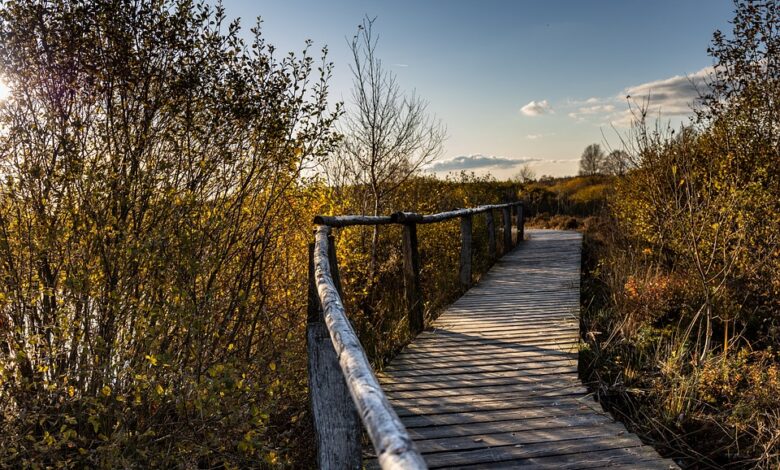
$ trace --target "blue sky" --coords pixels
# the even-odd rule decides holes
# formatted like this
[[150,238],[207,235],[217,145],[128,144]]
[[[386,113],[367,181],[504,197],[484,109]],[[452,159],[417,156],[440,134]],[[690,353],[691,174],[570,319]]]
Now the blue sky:
[[332,98],[349,102],[351,82],[347,41],[365,15],[376,16],[375,30],[380,34],[378,56],[395,72],[403,89],[414,90],[429,102],[429,109],[446,124],[449,135],[439,162],[430,167],[440,173],[463,168],[502,177],[512,176],[525,161],[539,174],[567,175],[576,173],[579,156],[587,145],[594,142],[619,147],[616,133],[626,130],[626,94],[639,98],[650,96],[652,111],[675,123],[684,119],[695,93],[690,80],[697,84],[713,61],[705,52],[715,29],[728,30],[734,7],[730,0],[621,1],[441,1],[381,1],[223,0],[229,18],[241,17],[245,29],[253,25],[258,15],[263,19],[263,35],[281,51],[300,51],[308,38],[318,48],[327,44],[335,69],[331,89]]

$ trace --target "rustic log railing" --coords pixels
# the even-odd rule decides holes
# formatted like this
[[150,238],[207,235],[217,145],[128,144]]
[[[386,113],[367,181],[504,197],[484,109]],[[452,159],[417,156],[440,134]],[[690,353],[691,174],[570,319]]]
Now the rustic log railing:
[[416,226],[459,218],[461,246],[459,281],[464,292],[472,284],[472,219],[474,215],[486,214],[488,237],[488,255],[495,259],[497,251],[494,210],[502,210],[504,254],[512,248],[512,213],[516,212],[517,244],[524,239],[524,219],[522,201],[424,215],[408,212],[399,212],[389,216],[315,216],[315,242],[310,245],[307,342],[308,354],[309,390],[316,436],[318,465],[322,469],[362,469],[361,420],[371,440],[382,469],[426,469],[426,465],[397,415],[384,394],[346,313],[343,304],[334,237],[330,234],[333,227],[397,224],[403,225],[403,240],[404,286],[410,332],[417,334],[424,329],[423,298],[420,283],[420,264]]

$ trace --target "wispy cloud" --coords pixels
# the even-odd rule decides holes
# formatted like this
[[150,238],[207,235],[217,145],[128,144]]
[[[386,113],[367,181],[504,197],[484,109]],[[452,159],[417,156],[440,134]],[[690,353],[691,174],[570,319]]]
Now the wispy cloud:
[[526,139],[531,140],[537,140],[546,137],[554,136],[556,134],[552,132],[550,133],[530,134],[526,135]]
[[409,67],[409,64],[401,63],[393,63],[395,64],[391,64],[395,67],[399,67],[404,68]]
[[668,78],[646,82],[638,85],[626,87],[614,96],[602,98],[593,97],[583,100],[571,100],[566,103],[573,110],[569,112],[568,116],[580,122],[596,118],[600,124],[609,124],[619,127],[630,127],[634,119],[634,114],[630,108],[641,107],[646,109],[648,116],[658,116],[666,118],[688,116],[692,114],[692,108],[698,100],[700,94],[707,91],[708,79],[713,71],[713,67],[706,67],[690,75],[677,75]]
[[544,114],[549,114],[553,112],[553,111],[547,100],[543,100],[539,101],[532,101],[523,106],[520,110],[521,113],[527,116],[536,116]]
[[478,154],[459,156],[449,159],[435,161],[429,165],[424,169],[435,172],[441,172],[489,168],[502,169],[510,168],[524,164],[534,162],[540,160],[533,158],[511,158],[507,157]]
[[[615,105],[611,104],[594,104],[590,106],[579,107],[576,111],[568,113],[568,116],[577,119],[585,115],[603,114],[607,114],[616,110]],[[589,102],[592,98],[588,100]]]

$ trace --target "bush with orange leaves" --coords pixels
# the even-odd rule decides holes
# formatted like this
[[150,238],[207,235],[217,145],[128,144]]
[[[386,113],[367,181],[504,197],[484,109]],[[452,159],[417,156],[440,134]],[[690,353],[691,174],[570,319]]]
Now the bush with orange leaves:
[[687,295],[688,290],[684,278],[674,273],[647,272],[629,275],[623,286],[622,291],[615,293],[615,302],[626,317],[622,327],[624,335],[629,336],[643,325],[655,323],[659,320],[679,311],[680,307]]

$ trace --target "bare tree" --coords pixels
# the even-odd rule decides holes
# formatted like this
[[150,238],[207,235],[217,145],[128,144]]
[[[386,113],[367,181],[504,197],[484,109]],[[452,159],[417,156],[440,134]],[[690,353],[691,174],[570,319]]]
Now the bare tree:
[[535,171],[531,168],[529,164],[525,163],[527,164],[522,165],[518,172],[513,179],[521,183],[525,183],[534,181],[536,179],[536,175]]
[[[388,208],[384,207],[387,199],[413,174],[439,154],[446,132],[440,121],[429,114],[427,102],[413,93],[407,96],[399,87],[395,74],[385,68],[376,53],[378,39],[373,32],[374,19],[366,17],[349,44],[354,59],[351,68],[353,76],[352,103],[346,107],[347,112],[340,129],[344,137],[337,156],[339,161],[333,166],[340,169],[343,183],[366,190],[367,196],[361,209],[366,213],[377,215]],[[371,269],[372,279],[376,269],[379,228],[374,226],[371,247]]]
[[603,173],[611,175],[621,176],[625,174],[631,166],[631,159],[629,154],[623,150],[613,150],[604,158],[601,170]]
[[599,144],[591,144],[586,147],[581,157],[580,164],[580,175],[585,176],[595,175],[602,172],[604,163],[605,155]]

